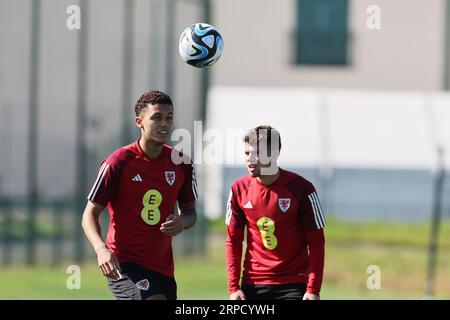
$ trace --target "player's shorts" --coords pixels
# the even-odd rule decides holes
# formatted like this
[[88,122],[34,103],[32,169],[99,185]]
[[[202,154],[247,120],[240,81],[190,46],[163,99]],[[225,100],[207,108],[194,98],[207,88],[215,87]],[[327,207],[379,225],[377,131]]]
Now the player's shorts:
[[170,277],[154,271],[149,270],[137,264],[130,262],[120,264],[122,271],[122,279],[116,280],[107,277],[108,285],[114,296],[119,300],[145,300],[149,297],[156,294],[162,294],[169,300],[177,300],[177,286],[174,277]]
[[247,300],[302,300],[304,295],[306,291],[306,283],[292,283],[292,284],[262,285],[242,285],[242,290],[245,295]]

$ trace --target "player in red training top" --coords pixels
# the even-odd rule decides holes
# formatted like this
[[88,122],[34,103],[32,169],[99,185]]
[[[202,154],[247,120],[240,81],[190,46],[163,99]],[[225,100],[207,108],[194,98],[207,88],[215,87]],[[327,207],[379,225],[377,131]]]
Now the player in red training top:
[[[319,299],[324,267],[324,232],[325,221],[317,194],[313,185],[301,176],[278,167],[277,161],[281,147],[281,139],[277,130],[269,126],[260,126],[249,131],[244,137],[246,158],[249,175],[237,179],[231,186],[226,215],[227,232],[226,245],[226,260],[228,280],[228,291],[232,300],[281,299],[295,299],[314,300]],[[240,286],[241,265],[244,235],[244,228],[247,228],[246,249],[242,282]]]
[[[196,220],[195,199],[197,199],[197,188],[194,170],[190,161],[181,153],[165,144],[169,137],[173,120],[173,105],[170,97],[161,91],[150,91],[142,95],[135,105],[136,125],[140,128],[141,136],[139,140],[117,150],[102,162],[97,178],[88,196],[88,201],[83,214],[82,225],[86,235],[97,253],[99,267],[108,280],[108,285],[117,299],[150,300],[168,299],[172,300],[176,299],[176,283],[174,277],[174,266],[172,248],[172,237],[193,226]],[[109,210],[110,222],[106,243],[102,239],[99,221],[100,214],[107,205]],[[180,211],[179,215],[176,206],[177,201]]]

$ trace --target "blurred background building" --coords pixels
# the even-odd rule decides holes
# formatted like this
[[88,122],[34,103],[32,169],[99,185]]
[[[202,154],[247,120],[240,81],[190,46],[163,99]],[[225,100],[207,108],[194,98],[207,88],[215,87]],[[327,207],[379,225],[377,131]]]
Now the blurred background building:
[[[329,214],[334,214],[352,219],[368,218],[407,219],[423,219],[431,214],[433,199],[433,178],[440,163],[437,148],[450,149],[450,132],[449,95],[437,93],[449,89],[449,9],[446,1],[434,1],[430,6],[424,1],[276,1],[250,1],[214,1],[213,21],[220,27],[226,40],[226,52],[214,71],[209,103],[208,125],[214,128],[250,128],[261,123],[269,123],[279,128],[285,142],[280,163],[308,177],[318,185]],[[236,177],[246,172],[240,164],[240,168],[235,166],[214,166],[209,177],[221,176],[217,183],[211,182],[209,189],[222,195],[221,201],[211,195],[206,199],[209,214],[219,215],[227,194],[225,190]],[[447,153],[443,160],[449,169],[450,159]],[[446,207],[448,213],[449,204],[447,198]]]
[[[232,0],[228,1],[212,1],[210,19],[221,31],[226,41],[226,50],[219,63],[211,71],[210,87],[297,87],[402,90],[428,92],[448,89],[448,38],[445,0],[438,0],[428,3],[420,0],[380,1],[307,1]],[[87,31],[86,117],[85,121],[86,141],[94,159],[101,158],[121,142],[121,122],[129,121],[132,133],[133,105],[141,93],[151,87],[171,91],[176,102],[179,125],[192,130],[194,120],[199,120],[200,72],[183,64],[177,53],[177,39],[184,26],[203,19],[204,9],[200,1],[133,0],[129,1],[86,1],[87,12],[83,12],[81,24]],[[76,149],[73,144],[76,131],[78,84],[78,47],[81,30],[66,29],[67,8],[78,1],[41,0],[38,40],[38,93],[37,97],[39,134],[36,138],[39,147],[38,166],[40,195],[51,197],[69,197],[74,191]],[[2,132],[1,140],[2,152],[0,190],[2,195],[25,196],[27,191],[26,163],[28,118],[32,17],[32,1],[15,1],[1,0],[1,33],[0,80]],[[380,29],[369,29],[367,23],[375,11],[366,10],[375,4],[380,10]],[[125,26],[127,7],[133,21]],[[128,118],[124,119],[123,104],[128,104]]]

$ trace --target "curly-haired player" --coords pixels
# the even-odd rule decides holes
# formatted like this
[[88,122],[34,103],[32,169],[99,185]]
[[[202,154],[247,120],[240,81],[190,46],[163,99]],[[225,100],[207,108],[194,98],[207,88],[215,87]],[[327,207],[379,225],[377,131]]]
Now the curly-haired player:
[[[118,149],[102,162],[98,175],[88,196],[88,201],[83,214],[82,224],[86,235],[96,252],[100,269],[107,278],[109,287],[117,299],[167,299],[172,300],[176,299],[176,284],[174,276],[174,265],[172,249],[172,237],[193,226],[196,220],[195,200],[197,199],[197,190],[195,174],[190,160],[179,163],[172,157],[175,153],[178,159],[187,159],[184,155],[165,144],[171,132],[174,110],[171,98],[165,93],[158,91],[151,91],[143,94],[135,105],[135,121],[142,134],[136,142]],[[102,239],[99,221],[99,217],[105,206],[109,208],[110,222],[106,243]],[[176,206],[177,201],[180,211],[179,215]]]

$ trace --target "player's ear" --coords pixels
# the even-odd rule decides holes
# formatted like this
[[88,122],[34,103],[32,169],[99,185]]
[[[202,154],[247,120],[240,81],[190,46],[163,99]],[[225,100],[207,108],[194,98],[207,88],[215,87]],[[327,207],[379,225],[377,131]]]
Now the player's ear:
[[280,155],[280,150],[276,149],[278,150],[274,150],[273,152],[273,156],[276,161],[279,157]]
[[135,119],[136,126],[141,129],[143,128],[143,124],[142,119],[140,116],[136,116]]

